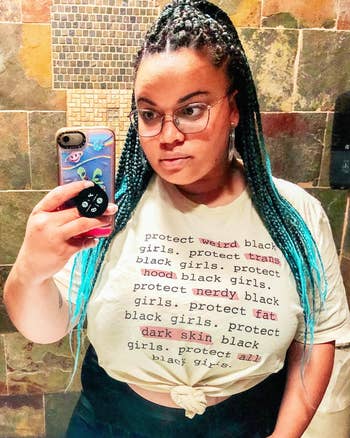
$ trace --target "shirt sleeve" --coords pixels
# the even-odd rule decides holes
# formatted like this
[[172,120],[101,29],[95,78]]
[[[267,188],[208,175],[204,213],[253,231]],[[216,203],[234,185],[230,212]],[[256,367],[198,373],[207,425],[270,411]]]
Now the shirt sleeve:
[[69,297],[69,289],[71,273],[74,262],[74,255],[61,270],[52,277],[63,299],[69,301],[73,304],[75,304],[80,281],[80,277],[79,272],[76,273]]
[[[77,294],[81,281],[81,277],[79,268],[80,264],[78,262],[75,269],[75,273],[71,289],[69,294],[70,279],[73,266],[74,265],[75,255],[70,258],[70,259],[60,271],[53,276],[54,281],[61,294],[62,298],[76,305],[77,298]],[[123,244],[128,234],[128,225],[114,237],[106,254],[101,271],[102,272],[107,261],[112,258],[114,266],[118,262]],[[98,279],[96,285],[97,285],[99,281]]]
[[[344,342],[350,342],[350,324],[349,309],[344,286],[340,270],[339,261],[328,218],[319,201],[309,195],[307,195],[307,212],[304,218],[317,244],[323,263],[328,286],[325,302],[321,311],[316,315],[316,319],[314,335],[314,343],[322,343],[340,339]],[[302,314],[295,339],[300,342],[304,342],[304,323]]]

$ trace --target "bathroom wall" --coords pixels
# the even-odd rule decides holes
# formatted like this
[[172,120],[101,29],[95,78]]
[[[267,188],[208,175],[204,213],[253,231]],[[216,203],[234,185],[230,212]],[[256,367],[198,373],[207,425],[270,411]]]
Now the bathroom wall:
[[[15,259],[24,234],[26,220],[32,208],[45,193],[57,184],[57,164],[54,143],[54,131],[65,125],[80,125],[107,124],[116,130],[119,154],[128,124],[127,119],[133,79],[132,61],[144,33],[165,2],[161,0],[1,0],[0,9],[0,286],[2,286]],[[334,103],[337,95],[350,90],[350,0],[312,0],[306,1],[284,0],[215,0],[231,17],[238,28],[255,76],[261,106],[266,142],[271,155],[274,174],[300,184],[321,200],[330,218],[347,290],[350,297],[350,253],[349,192],[329,189],[328,171]],[[72,363],[68,338],[50,345],[34,345],[17,332],[7,317],[4,307],[0,302],[0,437],[62,437],[79,389],[78,377],[68,392],[64,392],[71,373]]]

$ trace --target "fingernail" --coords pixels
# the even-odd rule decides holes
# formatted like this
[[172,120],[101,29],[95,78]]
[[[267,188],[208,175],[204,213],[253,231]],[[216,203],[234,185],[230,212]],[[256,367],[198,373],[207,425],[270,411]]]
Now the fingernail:
[[85,239],[82,245],[82,249],[90,249],[96,247],[99,241],[95,238],[89,238]]
[[93,181],[89,180],[85,180],[84,183],[84,187],[86,187],[86,188],[94,186],[94,185]]
[[115,204],[112,203],[108,204],[108,212],[113,213],[117,212],[118,208],[119,207]]

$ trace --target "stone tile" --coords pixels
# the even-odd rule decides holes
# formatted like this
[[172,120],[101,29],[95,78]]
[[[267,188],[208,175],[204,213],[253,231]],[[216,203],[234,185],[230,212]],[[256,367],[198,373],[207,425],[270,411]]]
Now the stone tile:
[[233,15],[237,10],[238,8],[243,6],[243,4],[249,4],[256,3],[256,2],[241,0],[212,0],[211,2],[216,5],[220,7],[223,10],[229,15]]
[[322,153],[323,141],[326,119],[326,113],[311,114],[293,113],[263,113],[262,118],[263,126],[266,144],[271,158],[271,162],[274,176],[281,177],[294,182],[313,182],[318,178]]
[[350,58],[348,53],[350,45],[350,32],[340,31],[308,31],[303,31],[303,39],[302,50],[300,55],[299,70],[297,81],[297,92],[295,106],[294,110],[303,111],[332,111],[334,106],[335,97],[340,94],[349,90],[350,78]]
[[216,2],[230,17],[235,26],[240,27],[259,27],[260,23],[261,5],[261,0],[222,0]]
[[57,154],[55,144],[55,132],[60,128],[66,125],[66,115],[62,112],[31,112],[29,118],[29,136],[32,178],[32,189],[50,189],[56,186],[58,181],[57,170]]
[[5,333],[16,331],[16,330],[13,325],[9,318],[2,299],[3,293],[3,287],[10,269],[10,267],[6,266],[0,266],[0,334]]
[[44,192],[29,192],[31,191],[15,192],[10,191],[8,192],[0,192],[0,221],[1,225],[0,232],[0,264],[11,264],[14,262],[23,239],[27,220],[30,213],[35,204],[44,196]]
[[54,2],[52,10],[52,50],[54,81],[55,88],[76,89],[131,89],[133,85],[133,67],[134,55],[142,43],[144,34],[158,16],[159,10],[147,1],[139,2],[139,7],[132,7],[130,2],[124,2],[123,7],[114,6],[113,2],[109,1],[110,8],[100,5],[106,2],[98,1],[93,8],[85,6],[86,2],[76,4],[74,9],[66,2]]
[[[261,0],[212,0],[211,2],[218,6],[228,14],[232,20],[235,26],[242,27],[255,27],[259,26],[260,22],[260,18]],[[157,3],[160,7],[162,7],[169,3],[169,0],[158,0]]]
[[264,27],[268,27],[275,28],[273,27],[292,28],[297,28],[301,25],[298,22],[297,18],[292,15],[291,13],[287,12],[277,12],[265,17],[262,18],[262,26]]
[[[6,363],[5,356],[4,343],[4,339],[3,335],[0,335],[0,397],[1,395],[5,395],[7,394],[6,373]],[[0,410],[1,412],[1,407]]]
[[2,141],[2,151],[0,157],[0,189],[6,190],[15,189],[24,189],[30,187],[30,173],[28,149],[27,130],[27,114],[24,112],[13,113],[7,112],[0,112],[0,137]]
[[337,16],[336,7],[336,0],[310,0],[306,1],[284,0],[264,0],[262,10],[263,22],[262,20],[263,26],[270,27],[274,27],[281,26],[286,27],[309,28],[333,28],[335,25]]
[[240,34],[255,80],[258,91],[260,106],[262,111],[282,111],[287,112],[292,110],[293,75],[294,63],[297,51],[298,32],[293,30],[283,30],[267,29],[263,30],[255,29],[241,29]]
[[346,199],[347,195],[345,191],[317,188],[313,188],[311,189],[307,189],[308,192],[317,198],[321,202],[324,209],[329,219],[332,230],[333,236],[338,252],[340,251],[341,242],[343,230],[343,225],[345,216],[346,206]]
[[42,396],[38,395],[32,396],[23,395],[25,396],[0,396],[0,438],[15,438],[19,437],[36,438],[44,438],[45,432],[43,401]]
[[1,70],[0,93],[0,110],[15,110],[19,109],[26,110],[65,110],[66,100],[66,96],[64,91],[52,91],[51,86],[51,45],[50,26],[41,24],[8,24],[0,23],[0,60]]
[[21,20],[21,0],[2,0],[0,3],[0,22],[20,22]]
[[350,0],[338,0],[338,5],[339,11],[337,27],[340,30],[350,30]]
[[[19,333],[5,334],[5,346],[7,365],[8,386],[10,394],[61,392],[65,390],[69,382],[71,375],[73,362],[73,358],[70,351],[68,335],[56,343],[48,344],[36,344],[29,341]],[[80,369],[75,376],[74,381],[70,388],[71,391],[80,391]]]
[[22,22],[41,23],[50,23],[50,9],[52,1],[50,0],[39,0],[41,1],[33,0],[22,0]]
[[21,47],[18,54],[20,63],[24,70],[26,77],[31,79],[38,83],[42,87],[49,88],[52,82],[51,71],[51,28],[49,25],[35,24],[23,24],[21,33],[22,41]]
[[347,295],[349,306],[350,304],[350,258],[342,257],[341,262],[341,270],[344,283]]
[[80,394],[80,392],[70,393],[48,394],[45,395],[45,413],[46,433],[49,438],[63,438],[67,429],[70,418]]

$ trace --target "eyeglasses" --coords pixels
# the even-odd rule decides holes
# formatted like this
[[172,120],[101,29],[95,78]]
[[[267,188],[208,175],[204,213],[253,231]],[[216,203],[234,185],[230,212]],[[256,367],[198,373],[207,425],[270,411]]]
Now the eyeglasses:
[[171,114],[162,114],[152,109],[148,108],[136,109],[130,112],[129,117],[130,121],[134,128],[138,133],[140,137],[150,137],[157,136],[162,130],[165,119],[166,116],[170,116],[173,123],[178,130],[184,134],[198,133],[206,129],[210,118],[210,110],[225,98],[227,94],[219,99],[211,105],[201,102],[190,103],[180,107]]

